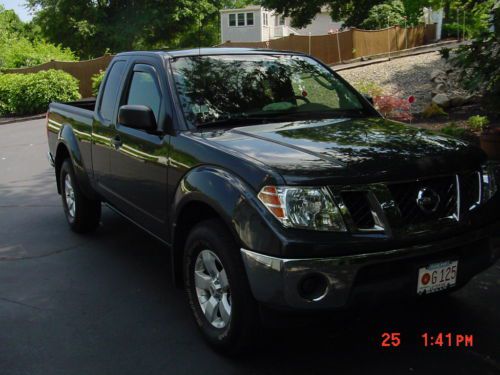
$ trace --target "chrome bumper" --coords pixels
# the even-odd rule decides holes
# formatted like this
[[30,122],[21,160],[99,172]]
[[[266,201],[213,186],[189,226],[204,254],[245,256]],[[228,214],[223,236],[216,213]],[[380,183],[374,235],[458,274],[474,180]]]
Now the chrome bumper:
[[47,153],[47,158],[49,162],[49,164],[53,167],[55,167],[55,162],[53,157],[50,151],[48,152]]
[[[453,249],[470,249],[474,252],[478,243],[483,240],[488,248],[488,258],[484,262],[486,267],[492,264],[500,256],[500,249],[494,246],[485,230],[427,244],[375,253],[329,258],[295,259],[284,259],[261,254],[245,249],[240,249],[252,292],[258,301],[268,305],[298,309],[336,309],[346,307],[350,301],[351,294],[355,288],[355,281],[359,271],[364,267],[395,261],[406,261],[412,264],[412,258],[416,258],[415,265],[427,256],[432,257]],[[325,293],[314,299],[304,298],[299,291],[299,286],[306,277],[319,274],[326,282]],[[367,289],[377,292],[384,292],[377,289],[378,285],[369,284]],[[468,273],[461,275],[468,280]],[[416,275],[415,277],[415,292],[416,290]],[[397,284],[389,287],[399,287]],[[500,231],[496,231],[498,237]]]

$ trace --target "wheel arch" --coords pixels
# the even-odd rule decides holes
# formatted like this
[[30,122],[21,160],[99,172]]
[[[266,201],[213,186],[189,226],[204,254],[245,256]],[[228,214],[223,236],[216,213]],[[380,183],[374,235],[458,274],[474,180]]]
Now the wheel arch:
[[198,223],[203,220],[213,218],[221,220],[232,235],[239,247],[265,252],[269,252],[271,247],[277,253],[280,248],[279,241],[268,218],[269,214],[263,206],[258,204],[256,194],[253,189],[234,173],[215,166],[205,165],[193,169],[184,175],[177,187],[172,203],[171,215],[172,230],[171,234],[173,275],[176,285],[182,285],[182,261],[185,242],[190,230]]
[[80,150],[79,143],[70,125],[64,125],[59,134],[55,157],[55,169],[58,193],[61,194],[60,187],[60,169],[65,159],[70,159],[74,170],[77,181],[81,190],[86,197],[93,199],[98,199],[94,190],[92,187],[90,179],[87,173],[87,169],[84,164]]

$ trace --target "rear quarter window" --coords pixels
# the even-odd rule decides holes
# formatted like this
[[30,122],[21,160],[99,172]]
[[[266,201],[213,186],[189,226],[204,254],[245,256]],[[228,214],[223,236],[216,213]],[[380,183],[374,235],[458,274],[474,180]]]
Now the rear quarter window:
[[99,113],[101,117],[108,121],[112,120],[119,89],[121,81],[123,76],[123,72],[125,67],[125,61],[116,61],[111,67],[106,79],[105,85],[103,89],[103,93],[101,101],[99,108]]

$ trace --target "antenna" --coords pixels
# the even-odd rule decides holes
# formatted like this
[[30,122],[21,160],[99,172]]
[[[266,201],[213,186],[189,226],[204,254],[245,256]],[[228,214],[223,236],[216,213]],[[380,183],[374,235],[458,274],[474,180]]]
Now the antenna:
[[202,24],[201,13],[202,12],[198,11],[198,22],[199,20],[198,29],[198,48],[199,56],[201,56],[201,40]]

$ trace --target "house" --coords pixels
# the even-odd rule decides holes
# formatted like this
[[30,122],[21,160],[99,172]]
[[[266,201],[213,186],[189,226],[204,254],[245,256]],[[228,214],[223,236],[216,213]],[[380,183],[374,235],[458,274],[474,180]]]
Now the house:
[[337,22],[333,22],[326,6],[315,17],[307,27],[298,29],[291,27],[291,18],[283,16],[260,6],[248,6],[244,8],[234,9],[224,9],[220,11],[221,31],[221,43],[229,42],[261,42],[288,36],[292,34],[297,35],[327,35],[329,31],[341,28],[341,23]]

